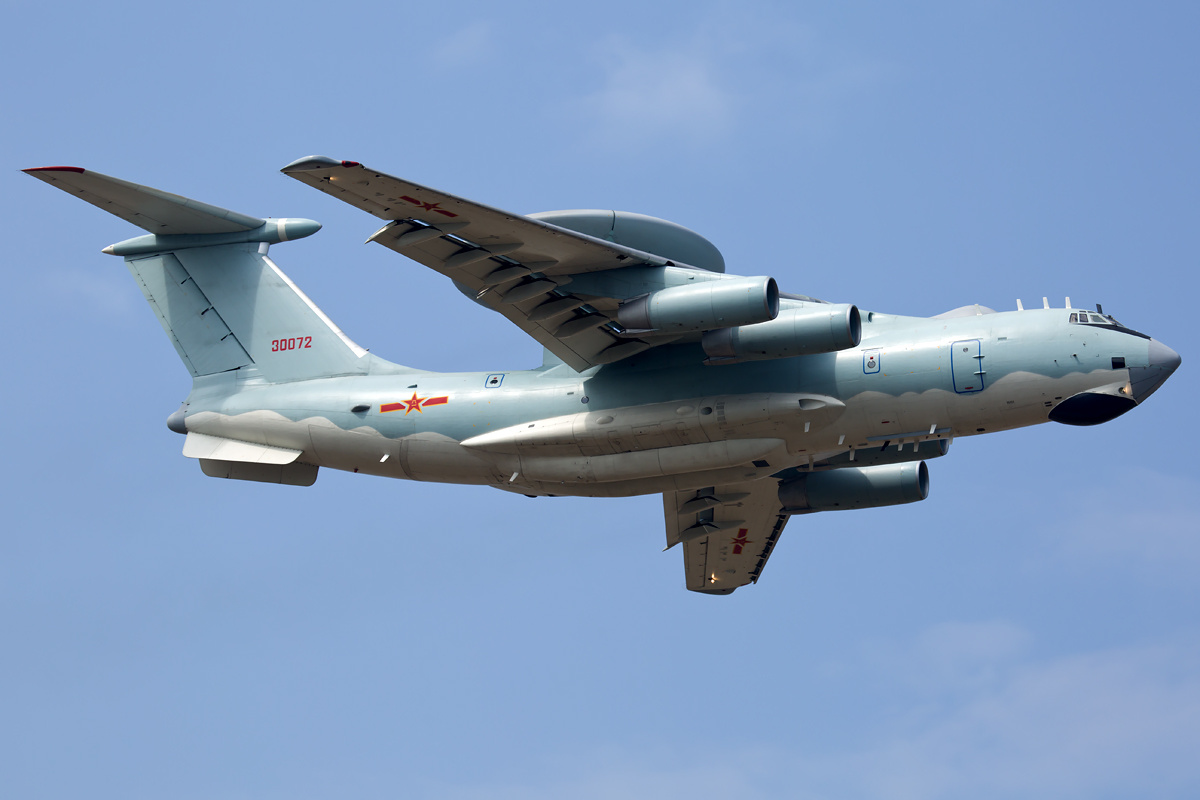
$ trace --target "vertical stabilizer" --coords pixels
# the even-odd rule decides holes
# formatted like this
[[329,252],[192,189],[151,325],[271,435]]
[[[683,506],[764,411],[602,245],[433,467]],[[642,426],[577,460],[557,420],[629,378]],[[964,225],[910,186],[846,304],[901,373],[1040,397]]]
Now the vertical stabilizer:
[[268,245],[247,243],[198,247],[126,257],[127,264],[185,364],[195,377],[238,369],[244,377],[258,377],[274,383],[368,371],[367,352],[349,339],[275,264],[267,254]]
[[26,172],[143,228],[150,234],[106,247],[104,252],[122,256],[184,364],[195,378],[237,370],[239,378],[281,382],[368,372],[373,358],[346,336],[267,256],[270,244],[310,235],[321,227],[311,220],[256,218],[78,168],[49,166]]

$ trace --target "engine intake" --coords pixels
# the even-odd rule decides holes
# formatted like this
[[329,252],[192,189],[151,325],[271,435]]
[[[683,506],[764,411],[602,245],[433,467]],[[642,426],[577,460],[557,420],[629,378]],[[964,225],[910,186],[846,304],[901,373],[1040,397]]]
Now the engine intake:
[[706,281],[696,284],[666,288],[622,303],[618,311],[618,322],[627,328],[645,330],[649,329],[683,333],[759,323],[775,319],[779,312],[779,293],[775,280],[769,277],[748,277]]
[[909,503],[923,500],[928,496],[929,486],[928,469],[924,462],[842,469],[810,473],[780,485],[778,495],[785,512],[791,514],[821,511],[869,508]]
[[772,321],[708,331],[702,338],[702,347],[710,359],[764,360],[838,351],[858,346],[861,339],[861,319],[857,307],[851,304],[822,305],[784,310]]

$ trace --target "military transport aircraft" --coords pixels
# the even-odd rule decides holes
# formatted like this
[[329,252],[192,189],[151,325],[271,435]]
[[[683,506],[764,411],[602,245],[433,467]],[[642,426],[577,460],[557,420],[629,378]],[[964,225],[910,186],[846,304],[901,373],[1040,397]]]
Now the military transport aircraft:
[[1146,400],[1181,363],[1174,350],[1103,313],[1071,306],[999,313],[975,304],[931,318],[893,316],[779,291],[772,276],[728,276],[720,251],[702,236],[666,220],[619,211],[579,210],[520,215],[473,202],[349,162],[314,156],[284,166],[283,173],[387,221],[370,239],[446,276],[466,295],[517,325],[546,349],[540,369],[491,373],[435,373],[393,364],[357,346],[279,269],[267,253],[270,245],[311,235],[321,227],[311,219],[259,219],[75,167],[44,167],[25,171],[149,232],[103,249],[123,258],[193,378],[193,390],[166,424],[186,437],[183,450],[208,476],[310,486],[322,467],[414,480],[484,485],[532,496],[663,495],[667,547],[682,544],[687,589],[718,595],[757,581],[790,515],[914,502],[928,496],[927,460],[946,454],[951,439],[1054,421],[1081,426],[1107,422]]

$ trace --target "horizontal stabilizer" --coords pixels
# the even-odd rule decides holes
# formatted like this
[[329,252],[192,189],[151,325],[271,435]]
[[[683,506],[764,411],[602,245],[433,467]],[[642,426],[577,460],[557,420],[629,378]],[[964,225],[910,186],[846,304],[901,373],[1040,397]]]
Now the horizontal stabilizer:
[[300,451],[217,437],[189,431],[184,444],[183,456],[208,460],[282,465],[291,463],[299,457]]
[[195,234],[234,233],[252,230],[263,225],[265,220],[221,208],[77,167],[56,166],[26,169],[26,173],[80,198],[153,234]]

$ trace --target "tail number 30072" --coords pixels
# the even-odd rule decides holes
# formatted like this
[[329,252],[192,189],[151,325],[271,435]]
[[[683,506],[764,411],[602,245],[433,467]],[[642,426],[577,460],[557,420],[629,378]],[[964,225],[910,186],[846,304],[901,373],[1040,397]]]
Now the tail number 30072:
[[280,352],[311,348],[312,336],[299,336],[292,338],[284,338],[272,340],[271,347],[271,352]]

